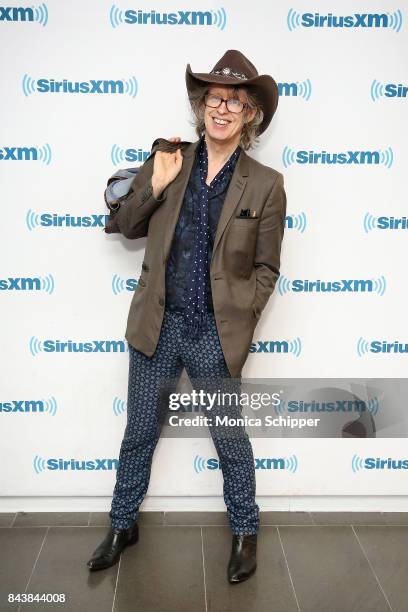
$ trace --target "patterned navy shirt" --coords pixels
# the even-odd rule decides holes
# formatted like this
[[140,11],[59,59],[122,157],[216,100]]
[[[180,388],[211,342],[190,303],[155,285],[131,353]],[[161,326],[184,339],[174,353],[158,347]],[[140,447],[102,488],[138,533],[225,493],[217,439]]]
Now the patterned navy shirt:
[[[176,226],[166,267],[166,308],[183,312],[185,307],[187,273],[194,259],[194,246],[198,223],[198,210],[201,185],[199,162],[199,151],[201,146],[207,146],[203,135],[196,150],[195,159]],[[213,305],[209,273],[215,235],[224,200],[241,150],[239,145],[219,173],[225,170],[221,180],[211,183],[209,190],[208,205],[209,238],[207,264],[206,301],[208,311],[213,311]]]

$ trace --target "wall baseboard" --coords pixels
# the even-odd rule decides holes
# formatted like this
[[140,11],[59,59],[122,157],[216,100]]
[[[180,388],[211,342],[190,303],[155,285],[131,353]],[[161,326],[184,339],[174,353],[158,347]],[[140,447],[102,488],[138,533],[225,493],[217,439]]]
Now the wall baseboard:
[[[291,497],[275,496],[256,496],[261,511],[293,511],[372,512],[403,512],[408,511],[408,496],[296,496]],[[0,512],[108,512],[110,508],[111,497],[64,497],[60,496],[48,497],[0,497]],[[222,497],[165,497],[147,496],[141,506],[140,511],[225,511],[225,504]]]

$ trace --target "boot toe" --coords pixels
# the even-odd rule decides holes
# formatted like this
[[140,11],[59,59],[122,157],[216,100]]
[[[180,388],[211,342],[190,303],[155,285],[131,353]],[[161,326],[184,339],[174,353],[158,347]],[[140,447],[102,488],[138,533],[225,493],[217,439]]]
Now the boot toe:
[[101,557],[91,558],[87,563],[87,565],[89,569],[94,570],[104,569],[109,567],[114,564],[114,562],[111,556],[99,556]]
[[256,570],[256,563],[253,567],[245,571],[240,570],[239,568],[237,569],[229,569],[228,574],[228,581],[232,584],[245,581],[246,580],[253,575]]

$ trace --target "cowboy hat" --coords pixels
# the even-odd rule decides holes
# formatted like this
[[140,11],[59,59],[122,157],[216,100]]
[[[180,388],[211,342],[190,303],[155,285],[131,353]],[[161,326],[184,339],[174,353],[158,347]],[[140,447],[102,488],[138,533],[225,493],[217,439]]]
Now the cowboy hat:
[[278,87],[274,79],[269,75],[259,75],[255,67],[240,51],[234,50],[228,50],[216,64],[210,73],[194,73],[191,68],[190,64],[187,64],[185,77],[188,94],[192,94],[197,87],[205,83],[233,86],[239,85],[247,87],[254,92],[257,96],[264,114],[263,120],[259,127],[259,134],[265,131],[270,123],[278,105]]

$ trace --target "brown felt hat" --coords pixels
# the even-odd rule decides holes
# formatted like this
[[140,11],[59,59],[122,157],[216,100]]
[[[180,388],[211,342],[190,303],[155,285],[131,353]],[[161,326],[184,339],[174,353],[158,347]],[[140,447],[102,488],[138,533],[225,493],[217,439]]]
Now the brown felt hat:
[[257,96],[264,114],[263,120],[259,127],[259,134],[265,131],[269,125],[276,110],[278,103],[278,86],[274,79],[269,75],[259,75],[255,67],[240,51],[234,50],[228,50],[216,64],[210,73],[194,73],[191,68],[190,64],[187,65],[185,77],[188,94],[192,93],[197,86],[202,86],[203,83],[207,83],[231,86],[239,85],[247,87],[254,92]]

